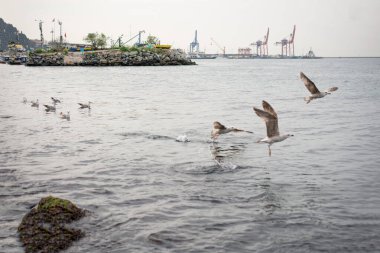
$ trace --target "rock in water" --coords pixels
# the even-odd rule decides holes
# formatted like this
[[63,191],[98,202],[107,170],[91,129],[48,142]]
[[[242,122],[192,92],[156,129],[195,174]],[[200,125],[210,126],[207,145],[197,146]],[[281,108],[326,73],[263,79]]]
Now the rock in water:
[[80,219],[85,215],[85,210],[78,208],[68,200],[48,196],[48,197],[41,199],[37,206],[32,209],[29,213],[24,216],[21,223],[18,228],[19,236],[22,243],[25,248],[25,253],[32,253],[36,252],[43,253],[48,253],[56,252],[68,248],[74,241],[78,240],[84,236],[84,232],[78,229],[71,228],[65,225],[67,224]]

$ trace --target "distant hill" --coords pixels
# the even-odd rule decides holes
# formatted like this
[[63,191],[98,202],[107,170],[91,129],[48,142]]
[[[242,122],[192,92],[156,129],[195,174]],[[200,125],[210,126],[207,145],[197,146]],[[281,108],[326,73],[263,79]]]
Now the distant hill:
[[21,44],[27,49],[36,47],[36,44],[32,41],[28,39],[26,35],[21,32],[18,32],[17,28],[10,24],[5,23],[3,19],[1,17],[0,20],[0,50],[7,50],[9,42],[13,41]]

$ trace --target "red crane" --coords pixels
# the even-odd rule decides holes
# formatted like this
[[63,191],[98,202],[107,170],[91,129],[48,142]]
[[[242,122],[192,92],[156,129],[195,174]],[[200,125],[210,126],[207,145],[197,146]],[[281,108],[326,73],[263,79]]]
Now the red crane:
[[[294,56],[294,40],[296,27],[294,24],[293,33],[290,34],[289,39],[285,38],[280,41],[281,42],[276,42],[275,45],[281,45],[281,57],[284,57],[284,50],[285,52],[285,56],[290,56]],[[289,51],[289,55],[288,54]]]
[[293,57],[295,56],[294,51],[294,40],[296,28],[296,25],[294,25],[293,32],[294,33],[290,34],[290,38],[288,43],[289,47],[289,56],[293,56]]
[[255,43],[251,43],[252,46],[256,46],[256,52],[257,56],[261,56],[260,57],[264,56],[268,56],[268,47],[267,43],[268,43],[269,32],[269,28],[268,27],[267,33],[264,37],[264,41],[260,40],[256,41]]

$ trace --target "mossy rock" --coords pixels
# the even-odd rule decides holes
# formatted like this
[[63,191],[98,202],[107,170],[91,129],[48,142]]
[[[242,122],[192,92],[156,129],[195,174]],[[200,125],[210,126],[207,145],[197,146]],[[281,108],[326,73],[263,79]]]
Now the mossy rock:
[[76,206],[68,200],[48,196],[48,197],[41,199],[37,206],[32,209],[29,213],[24,216],[21,223],[18,228],[19,236],[22,243],[25,248],[25,253],[33,253],[37,252],[42,253],[53,253],[68,248],[74,241],[78,240],[84,236],[84,231],[66,226],[68,224],[81,218],[85,215],[85,211]]

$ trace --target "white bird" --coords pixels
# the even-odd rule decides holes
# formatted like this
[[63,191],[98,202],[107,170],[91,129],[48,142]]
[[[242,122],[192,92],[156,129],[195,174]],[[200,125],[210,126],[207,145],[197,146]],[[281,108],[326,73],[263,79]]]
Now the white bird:
[[55,103],[53,106],[49,105],[45,105],[47,104],[43,105],[46,107],[45,110],[47,112],[55,112],[56,110]]
[[338,87],[332,87],[325,91],[321,92],[318,89],[314,83],[302,72],[300,72],[300,77],[301,79],[304,83],[306,87],[310,92],[313,95],[304,98],[307,104],[310,103],[311,100],[319,98],[322,98],[327,95],[330,94],[335,91],[338,90]]
[[52,97],[51,98],[54,104],[61,103],[61,101],[59,99]]
[[25,105],[27,103],[27,99],[24,97],[23,96],[23,101],[22,101]]
[[80,109],[85,109],[86,108],[91,109],[91,108],[90,104],[93,103],[89,101],[88,104],[78,103],[80,105]]
[[252,132],[243,130],[232,127],[226,128],[224,125],[217,121],[216,120],[213,124],[213,129],[211,133],[211,138],[215,140],[216,139],[220,136],[218,135],[225,134],[231,132],[241,132],[254,133]]
[[63,119],[70,120],[70,113],[68,110],[67,114],[64,114],[62,111],[60,114],[60,118]]
[[264,111],[255,107],[253,107],[254,110],[257,115],[262,119],[263,119],[266,124],[267,133],[267,137],[266,137],[257,142],[262,143],[266,143],[268,144],[269,156],[271,156],[271,150],[270,146],[274,143],[276,142],[280,142],[286,139],[291,136],[295,136],[290,134],[280,135],[279,131],[278,122],[278,117],[276,113],[269,103],[263,100],[262,104]]
[[34,102],[35,101],[31,101],[31,107],[37,107],[38,109],[39,105],[39,100],[38,99]]

